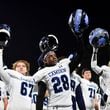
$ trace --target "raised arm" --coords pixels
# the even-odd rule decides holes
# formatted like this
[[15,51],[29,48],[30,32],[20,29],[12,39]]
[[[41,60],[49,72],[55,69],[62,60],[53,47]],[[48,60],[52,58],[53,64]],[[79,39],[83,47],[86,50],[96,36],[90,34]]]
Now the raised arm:
[[0,49],[0,76],[3,81],[7,84],[9,83],[10,79],[10,77],[8,73],[4,70],[3,63],[3,49]]
[[3,49],[0,49],[0,67],[3,67]]
[[45,75],[46,71],[45,69],[40,69],[42,70],[38,70],[32,77],[33,80],[37,83],[43,79]]
[[10,80],[10,78],[9,74],[5,71],[3,67],[0,67],[0,75],[1,79],[6,83],[4,84],[9,84]]
[[7,83],[5,84],[8,84],[10,80],[10,78],[8,74],[7,75],[7,71],[6,73],[3,67],[3,50],[7,45],[8,42],[10,38],[10,26],[9,26],[6,24],[0,24],[0,76],[3,81]]
[[76,78],[77,78],[77,80],[81,83],[82,78],[81,77],[81,76],[77,74],[75,70],[72,72],[72,76]]
[[97,65],[97,58],[98,48],[93,47],[93,51],[91,59],[91,67],[93,71],[97,74],[101,74],[102,70],[102,68]]

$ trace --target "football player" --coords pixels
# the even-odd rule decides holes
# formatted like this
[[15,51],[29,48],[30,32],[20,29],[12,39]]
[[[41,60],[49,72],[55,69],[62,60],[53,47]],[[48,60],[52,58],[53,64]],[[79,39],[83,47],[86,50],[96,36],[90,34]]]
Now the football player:
[[92,44],[93,51],[91,59],[91,67],[95,73],[102,77],[103,78],[100,78],[104,80],[100,80],[100,86],[104,92],[105,95],[103,95],[107,97],[105,98],[104,98],[106,105],[106,106],[105,110],[109,110],[110,108],[110,85],[109,87],[110,81],[110,76],[109,71],[110,73],[110,67],[106,65],[99,66],[97,63],[97,56],[99,48],[100,48],[106,45],[107,43],[108,45],[109,35],[107,31],[107,30],[100,28],[96,28],[98,29],[95,29],[91,32],[89,38],[91,46]]
[[32,93],[33,87],[35,84],[35,82],[33,80],[29,79],[26,78],[29,77],[30,65],[28,61],[24,60],[19,60],[14,63],[13,62],[13,66],[12,69],[8,69],[3,67],[3,52],[4,48],[7,44],[7,39],[8,37],[6,36],[10,36],[10,32],[8,27],[6,25],[2,25],[5,27],[0,28],[0,47],[1,45],[0,54],[0,67],[1,69],[0,74],[1,78],[4,82],[6,86],[7,90],[9,94],[9,98],[7,108],[6,110],[31,110],[31,105]]
[[98,89],[98,85],[95,83],[91,81],[90,81],[92,77],[92,75],[90,69],[86,68],[85,67],[82,71],[82,77],[84,78],[81,78],[77,73],[76,75],[76,71],[73,71],[73,76],[79,80],[81,87],[82,92],[84,100],[84,103],[87,110],[95,110],[93,109],[98,110],[100,109],[99,102],[100,104],[98,97],[99,94],[97,93]]

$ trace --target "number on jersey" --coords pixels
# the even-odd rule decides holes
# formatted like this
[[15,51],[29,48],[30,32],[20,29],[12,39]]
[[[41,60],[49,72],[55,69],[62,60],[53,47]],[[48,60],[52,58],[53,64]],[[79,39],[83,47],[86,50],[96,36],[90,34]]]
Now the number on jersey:
[[[33,86],[32,84],[26,82],[22,82],[21,85],[21,94],[25,96],[28,95],[30,98],[32,96],[32,92]],[[29,91],[29,92],[28,93],[28,91]]]
[[63,92],[65,90],[69,90],[69,81],[67,76],[65,75],[61,75],[61,77],[57,77],[57,76],[52,78],[52,80],[51,80],[53,84],[54,92],[56,93]]

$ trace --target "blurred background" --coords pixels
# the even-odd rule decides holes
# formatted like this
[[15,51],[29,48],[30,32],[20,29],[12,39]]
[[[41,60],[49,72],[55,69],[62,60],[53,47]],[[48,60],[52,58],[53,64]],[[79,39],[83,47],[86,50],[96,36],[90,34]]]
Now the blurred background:
[[[92,53],[92,48],[89,43],[88,40],[89,33],[96,27],[100,27],[110,31],[110,18],[109,7],[107,7],[108,2],[103,0],[87,0],[89,1],[83,0],[41,0],[33,1],[35,0],[27,1],[23,1],[17,0],[19,1],[7,0],[8,1],[3,0],[5,1],[0,1],[0,22],[1,24],[5,23],[9,25],[11,28],[11,39],[8,44],[4,51],[4,61],[6,65],[10,68],[11,68],[13,62],[20,59],[24,59],[29,61],[31,65],[31,75],[35,73],[37,71],[38,67],[37,60],[41,53],[39,49],[39,42],[41,38],[47,34],[52,34],[56,35],[59,40],[59,43],[58,56],[67,56],[74,50],[76,45],[75,42],[75,37],[71,31],[68,25],[68,19],[70,15],[75,9],[80,8],[85,10],[89,17],[89,27],[85,32],[83,36],[86,49],[86,55],[84,59],[84,65],[86,65],[90,66],[91,55]],[[99,65],[106,64],[107,64],[110,58],[110,51],[109,46],[107,46],[100,49],[99,54],[98,61]]]

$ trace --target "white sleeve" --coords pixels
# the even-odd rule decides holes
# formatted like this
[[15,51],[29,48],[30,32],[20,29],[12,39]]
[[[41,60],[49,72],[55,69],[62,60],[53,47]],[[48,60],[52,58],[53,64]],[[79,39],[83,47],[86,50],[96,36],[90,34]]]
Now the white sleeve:
[[3,98],[6,97],[7,97],[6,90],[6,85],[4,83],[3,87],[3,91],[2,95],[3,93]]
[[1,79],[6,83],[4,84],[9,84],[10,80],[10,78],[9,74],[5,71],[3,67],[0,67],[0,75]]
[[103,91],[106,91],[107,88],[104,80],[102,76],[99,77],[99,82],[100,86]]
[[10,80],[10,76],[8,74],[4,69],[3,64],[3,49],[0,49],[0,76],[3,81],[7,84],[8,84]]
[[77,79],[80,83],[82,79],[80,76],[80,75],[77,74],[76,71],[73,71],[72,73],[73,77],[77,78]]
[[5,69],[5,70],[9,75],[13,77],[14,75],[14,77],[18,77],[18,78],[22,76],[25,76],[17,71],[10,69]]
[[98,49],[97,51],[93,46],[93,51],[91,61],[91,67],[93,71],[97,74],[100,74],[102,70],[102,68],[97,65],[97,53]]
[[61,60],[58,62],[61,64],[68,64],[72,61],[68,58],[65,58]]
[[39,70],[32,76],[34,80],[36,83],[40,81],[44,78],[45,74],[45,70],[44,69],[40,69],[42,70]]
[[3,49],[0,49],[0,67],[3,67]]

